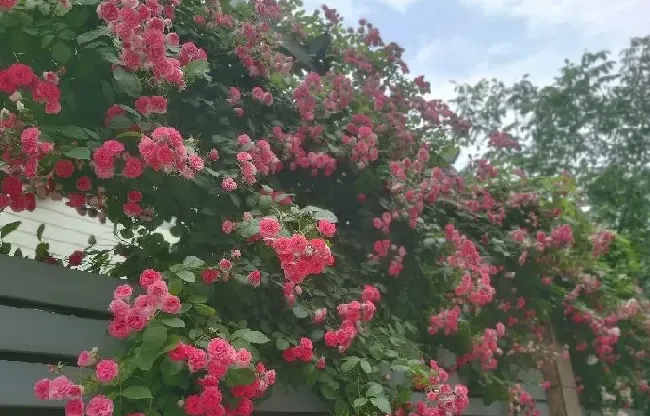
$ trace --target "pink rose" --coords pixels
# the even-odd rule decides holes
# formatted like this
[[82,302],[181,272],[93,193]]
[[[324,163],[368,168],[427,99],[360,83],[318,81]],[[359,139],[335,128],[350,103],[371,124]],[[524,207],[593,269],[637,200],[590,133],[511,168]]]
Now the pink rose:
[[317,227],[320,233],[326,237],[331,237],[335,234],[336,230],[336,225],[326,220],[322,219],[318,221]]
[[143,329],[147,325],[148,319],[143,310],[139,309],[132,309],[129,314],[127,318],[128,327],[134,330],[139,331]]
[[154,282],[162,279],[162,274],[152,269],[148,269],[144,271],[143,271],[141,275],[140,276],[140,285],[144,288],[146,289]]
[[42,379],[38,381],[37,381],[34,386],[34,392],[36,397],[40,400],[47,400],[51,397],[49,397],[50,385],[50,380],[48,379]]
[[82,400],[80,399],[75,399],[68,401],[65,406],[65,416],[83,416],[84,404]]
[[152,296],[159,298],[168,294],[168,287],[165,281],[161,280],[160,280],[153,282],[147,289],[147,293]]
[[49,398],[52,400],[62,400],[68,398],[69,391],[72,386],[72,382],[68,378],[64,376],[60,376],[50,381],[49,386]]
[[180,300],[177,296],[171,295],[167,295],[164,299],[162,307],[163,312],[171,314],[176,314],[180,312],[181,308],[181,304]]
[[261,220],[259,225],[260,229],[259,234],[264,238],[273,238],[277,236],[280,231],[281,227],[280,223],[274,218],[270,217],[266,217]]
[[118,364],[111,359],[104,359],[99,362],[96,367],[96,376],[99,381],[103,383],[108,383],[112,381],[117,377],[118,373]]
[[77,362],[78,367],[87,367],[92,365],[96,362],[92,354],[88,351],[82,351],[79,355]]
[[113,414],[114,406],[113,401],[102,395],[97,395],[91,399],[88,403],[86,410],[86,416],[112,416]]
[[124,284],[117,287],[114,292],[114,298],[116,299],[120,299],[129,298],[132,294],[132,288],[129,284]]
[[119,319],[115,319],[109,323],[108,330],[109,334],[114,337],[120,339],[128,337],[130,335],[131,329],[129,326],[126,318],[121,318]]

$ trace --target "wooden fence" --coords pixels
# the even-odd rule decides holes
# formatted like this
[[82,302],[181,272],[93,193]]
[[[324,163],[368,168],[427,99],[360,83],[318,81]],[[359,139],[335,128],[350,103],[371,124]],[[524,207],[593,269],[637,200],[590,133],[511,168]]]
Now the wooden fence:
[[[61,416],[63,403],[36,400],[33,391],[34,381],[50,375],[45,364],[55,364],[61,361],[74,366],[78,352],[97,346],[104,351],[117,348],[119,343],[106,334],[107,321],[110,317],[106,307],[112,299],[113,290],[120,282],[114,279],[17,258],[0,255],[0,416]],[[309,390],[299,391],[287,390],[282,386],[275,386],[270,398],[256,407],[257,414],[323,414],[328,411],[320,399]],[[469,409],[464,413],[469,416],[507,416],[508,410],[507,403],[494,403],[486,407],[480,398],[472,398]],[[538,385],[529,384],[525,388],[537,400],[542,416],[550,416],[545,393]],[[68,368],[68,373],[73,374],[76,368]],[[446,361],[452,357],[441,358]]]

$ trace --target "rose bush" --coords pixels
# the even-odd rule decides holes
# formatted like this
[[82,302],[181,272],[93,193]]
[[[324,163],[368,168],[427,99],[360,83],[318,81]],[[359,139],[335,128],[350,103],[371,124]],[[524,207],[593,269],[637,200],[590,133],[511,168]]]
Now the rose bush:
[[[37,260],[128,279],[114,294],[108,333],[123,340],[124,352],[81,351],[77,365],[94,368],[95,374],[82,382],[59,375],[36,382],[35,393],[41,399],[66,400],[67,415],[248,415],[275,383],[313,386],[337,414],[454,415],[468,406],[468,387],[448,385],[448,375],[457,371],[485,401],[510,400],[512,413],[535,414],[533,399],[521,388],[520,370],[554,359],[557,354],[570,355],[577,369],[584,405],[602,408],[644,407],[649,388],[646,380],[647,302],[637,296],[628,263],[620,259],[625,243],[584,221],[571,178],[530,178],[480,159],[460,176],[451,166],[457,140],[469,127],[442,102],[425,98],[431,87],[422,77],[410,78],[399,45],[384,42],[375,26],[361,20],[357,29],[345,29],[336,10],[324,7],[321,15],[306,15],[295,1],[256,0],[248,2],[177,0],[81,0],[75,3],[33,0],[0,2],[0,44],[0,82],[1,210],[34,210],[42,198],[60,200],[79,213],[114,223],[121,242],[114,250],[99,250],[92,244],[62,260],[52,257],[45,241],[36,248]],[[455,364],[444,366],[436,360],[442,347],[457,354]],[[174,244],[155,231],[164,222],[173,223]],[[561,351],[554,349],[547,335],[553,327],[567,346]],[[427,392],[425,401],[409,403],[414,389]],[[2,254],[23,255],[4,241]],[[20,224],[5,224],[2,237]]]

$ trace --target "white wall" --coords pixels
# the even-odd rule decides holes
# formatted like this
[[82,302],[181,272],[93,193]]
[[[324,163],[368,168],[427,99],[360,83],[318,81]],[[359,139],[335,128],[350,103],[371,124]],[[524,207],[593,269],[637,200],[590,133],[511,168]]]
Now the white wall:
[[32,212],[25,211],[17,213],[7,209],[0,213],[0,226],[12,222],[21,221],[21,225],[4,239],[12,244],[12,254],[14,249],[19,247],[24,254],[33,257],[35,248],[39,242],[36,236],[37,230],[41,224],[45,224],[42,241],[50,244],[50,252],[57,257],[66,257],[76,250],[81,250],[88,246],[88,240],[91,235],[95,237],[97,241],[96,249],[110,249],[118,243],[118,239],[113,235],[113,225],[109,223],[101,224],[96,218],[82,217],[74,209],[67,206],[63,202],[48,200],[37,200],[37,209]]
[[[36,235],[39,225],[45,224],[42,241],[50,244],[50,253],[58,258],[66,257],[76,250],[87,248],[89,236],[94,236],[97,242],[95,249],[111,249],[120,241],[114,234],[113,224],[108,221],[104,224],[100,223],[98,219],[79,215],[75,209],[66,206],[64,202],[48,200],[37,200],[37,208],[32,212],[25,211],[17,213],[7,209],[0,213],[0,226],[17,221],[21,221],[20,227],[3,239],[12,244],[12,251],[19,247],[25,256],[33,257],[35,248],[39,242]],[[161,234],[165,240],[174,244],[179,239],[172,236],[169,230],[173,224],[164,223],[156,232]],[[112,260],[120,262],[121,257],[117,256]]]

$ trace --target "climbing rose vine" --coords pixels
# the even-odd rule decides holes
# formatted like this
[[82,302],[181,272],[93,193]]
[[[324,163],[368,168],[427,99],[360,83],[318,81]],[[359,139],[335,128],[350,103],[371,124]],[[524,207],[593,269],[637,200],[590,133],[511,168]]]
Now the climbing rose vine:
[[[422,76],[411,77],[400,46],[384,41],[378,29],[363,19],[349,30],[336,10],[324,6],[313,17],[300,12],[297,0],[206,1],[24,1],[0,0],[0,183],[0,211],[34,211],[44,199],[60,201],[76,214],[113,224],[120,243],[112,249],[99,248],[91,235],[87,246],[62,257],[53,255],[41,227],[33,257],[39,261],[117,278],[107,331],[117,341],[114,349],[84,346],[75,363],[89,372],[80,379],[59,364],[51,378],[35,381],[34,392],[39,399],[63,401],[67,416],[160,415],[248,416],[277,384],[311,388],[337,413],[443,416],[463,414],[472,396],[509,402],[511,414],[537,415],[533,396],[522,387],[521,369],[544,368],[562,356],[572,359],[583,406],[601,409],[646,408],[648,392],[648,303],[637,290],[633,264],[627,260],[625,240],[584,220],[574,182],[568,177],[533,177],[486,159],[474,161],[460,174],[451,166],[458,139],[471,127],[440,100],[426,98],[432,87]],[[19,223],[2,224],[0,253],[24,256],[9,240]],[[495,132],[489,141],[496,151],[517,151],[519,145],[504,133]],[[526,380],[549,390],[556,383],[545,369],[540,380]],[[171,238],[159,232],[162,225],[170,227]]]

